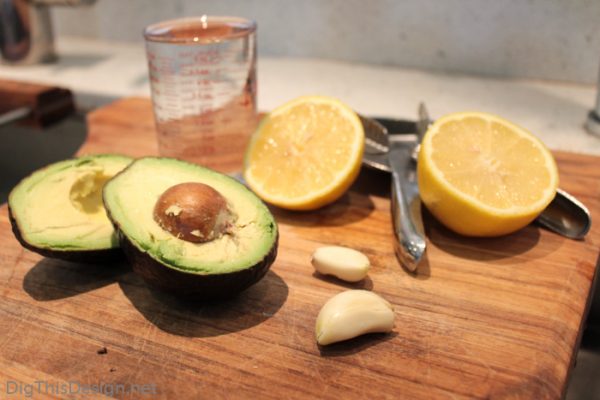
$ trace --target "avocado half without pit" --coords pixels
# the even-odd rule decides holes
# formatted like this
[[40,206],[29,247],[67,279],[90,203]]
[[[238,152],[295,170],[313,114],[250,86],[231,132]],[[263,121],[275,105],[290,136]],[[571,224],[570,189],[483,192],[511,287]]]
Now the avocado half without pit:
[[276,257],[278,238],[277,225],[271,213],[262,201],[244,186],[232,178],[201,166],[170,158],[145,157],[137,160],[105,185],[103,193],[104,204],[109,217],[118,231],[121,245],[135,272],[152,286],[186,297],[206,299],[227,298],[247,288],[261,279],[267,272]]
[[107,216],[102,201],[102,188],[107,181],[131,163],[132,158],[116,155],[92,155],[58,162],[36,171],[21,181],[11,192],[8,199],[9,215],[14,234],[23,247],[48,257],[58,258],[72,261],[97,263],[117,258],[122,255],[115,230]]

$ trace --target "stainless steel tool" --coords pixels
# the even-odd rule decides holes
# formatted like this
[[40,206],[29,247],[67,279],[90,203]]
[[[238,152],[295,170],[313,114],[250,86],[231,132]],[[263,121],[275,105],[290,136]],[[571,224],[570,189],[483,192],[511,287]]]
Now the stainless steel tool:
[[421,216],[420,203],[417,186],[415,165],[412,159],[412,155],[416,141],[389,141],[386,128],[376,121],[366,118],[362,118],[367,141],[365,160],[369,160],[369,155],[376,157],[375,165],[379,165],[392,173],[392,204],[391,209],[394,232],[394,247],[396,256],[402,265],[411,271],[415,271],[426,250],[426,243]]
[[589,210],[578,200],[573,196],[561,189],[557,189],[556,195],[553,200],[540,215],[536,218],[535,223],[568,238],[575,239],[583,239],[591,227],[591,216]]
[[[419,119],[416,123],[416,132],[412,134],[388,134],[387,130],[383,125],[370,123],[367,118],[363,118],[363,123],[365,127],[366,145],[363,163],[372,168],[387,172],[391,172],[388,160],[390,147],[386,143],[400,143],[412,149],[412,161],[414,162],[418,153],[418,145],[431,122],[424,104],[419,105]],[[555,198],[540,215],[536,218],[535,223],[549,230],[571,239],[583,239],[591,227],[591,216],[588,209],[578,199],[561,189],[558,189]],[[387,139],[382,137],[388,135]],[[410,167],[414,170],[414,166]]]

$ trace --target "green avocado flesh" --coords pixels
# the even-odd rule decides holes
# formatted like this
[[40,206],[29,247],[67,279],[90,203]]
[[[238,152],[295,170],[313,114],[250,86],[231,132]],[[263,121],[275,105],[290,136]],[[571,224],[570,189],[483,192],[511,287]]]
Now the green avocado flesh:
[[119,246],[116,234],[103,206],[102,199],[102,187],[108,180],[126,167],[133,159],[116,155],[93,155],[57,162],[35,172],[20,182],[10,193],[8,202],[11,214],[17,227],[15,231],[27,244],[35,249],[55,250],[59,252],[100,250],[113,249]]
[[[224,274],[244,270],[252,267],[263,260],[276,244],[277,238],[277,227],[273,217],[264,203],[243,185],[230,177],[197,165],[174,159],[149,157],[137,160],[119,175],[106,184],[103,195],[106,208],[110,217],[128,241],[138,249],[163,265],[178,271],[202,275]],[[156,202],[165,191],[175,185],[190,182],[204,183],[217,191],[226,199],[229,208],[235,217],[233,224],[228,233],[208,242],[194,243],[180,239],[162,228],[153,218],[153,213]]]

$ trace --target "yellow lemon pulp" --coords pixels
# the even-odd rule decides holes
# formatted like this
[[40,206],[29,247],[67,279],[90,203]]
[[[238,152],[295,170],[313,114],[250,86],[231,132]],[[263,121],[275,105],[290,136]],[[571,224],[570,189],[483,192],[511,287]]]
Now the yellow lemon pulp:
[[450,229],[467,236],[498,236],[513,232],[529,224],[554,198],[558,184],[558,172],[553,156],[543,143],[530,133],[512,123],[497,116],[480,112],[452,113],[436,121],[428,130],[423,140],[418,160],[418,180],[421,199],[434,216]]
[[344,194],[359,173],[364,147],[364,132],[360,119],[352,109],[335,98],[320,96],[303,96],[278,107],[265,117],[254,134],[247,149],[245,160],[244,177],[250,188],[265,201],[283,208],[299,210],[309,210],[318,208],[334,201]]

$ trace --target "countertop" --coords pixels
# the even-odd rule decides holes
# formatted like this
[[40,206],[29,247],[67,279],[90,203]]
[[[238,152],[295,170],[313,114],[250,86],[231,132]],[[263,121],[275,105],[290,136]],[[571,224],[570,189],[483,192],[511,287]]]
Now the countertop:
[[[433,118],[454,111],[477,110],[498,114],[530,130],[546,143],[550,149],[600,155],[600,137],[590,135],[583,128],[587,113],[595,102],[596,87],[547,81],[503,79],[499,78],[435,73],[425,71],[316,59],[280,58],[263,57],[259,55],[258,70],[258,104],[260,110],[269,110],[290,99],[303,94],[320,94],[338,97],[364,115],[415,119],[418,102],[425,101]],[[0,65],[0,77],[60,85],[70,88],[75,92],[78,104],[81,108],[93,108],[125,96],[149,96],[147,69],[143,44],[111,42],[87,39],[62,37],[57,40],[57,48],[60,58],[57,63],[33,66],[14,66]]]

